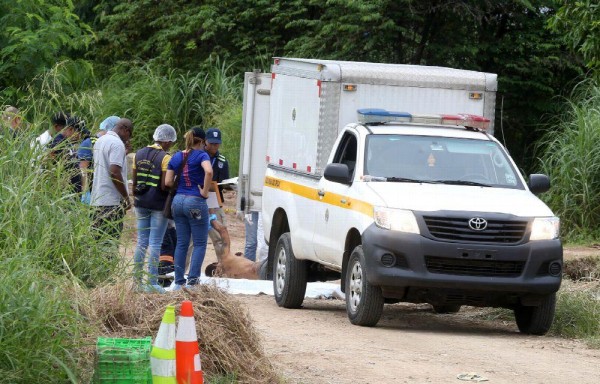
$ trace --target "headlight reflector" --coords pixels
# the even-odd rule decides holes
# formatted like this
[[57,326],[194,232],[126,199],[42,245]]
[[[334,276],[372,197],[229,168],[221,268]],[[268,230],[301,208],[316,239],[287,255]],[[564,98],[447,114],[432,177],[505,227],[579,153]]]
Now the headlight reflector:
[[375,223],[378,227],[386,229],[408,233],[420,234],[420,232],[416,218],[412,211],[408,210],[385,208],[387,207],[374,207],[374,217]]
[[543,218],[534,218],[531,228],[530,241],[542,240],[547,240],[558,239],[560,232],[560,221],[558,217],[547,217]]

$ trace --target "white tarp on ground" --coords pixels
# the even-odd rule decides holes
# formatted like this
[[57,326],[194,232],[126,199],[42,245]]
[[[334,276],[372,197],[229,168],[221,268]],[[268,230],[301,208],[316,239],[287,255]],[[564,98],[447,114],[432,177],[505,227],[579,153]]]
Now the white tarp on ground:
[[[200,280],[202,284],[210,284],[220,288],[231,294],[237,294],[258,295],[260,294],[273,295],[273,282],[269,280],[254,280],[242,279],[220,278],[209,277],[202,275]],[[307,284],[305,297],[309,298],[330,299],[334,298],[343,300],[346,296],[341,291],[338,283],[312,282]]]

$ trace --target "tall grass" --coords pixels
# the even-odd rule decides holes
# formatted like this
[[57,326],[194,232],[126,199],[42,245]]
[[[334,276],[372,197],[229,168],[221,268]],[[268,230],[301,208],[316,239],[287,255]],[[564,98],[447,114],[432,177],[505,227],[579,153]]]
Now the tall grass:
[[80,203],[76,196],[68,192],[68,175],[63,164],[41,165],[45,154],[30,148],[30,137],[25,134],[15,139],[4,135],[0,155],[0,199],[2,206],[0,213],[0,282],[0,377],[7,382],[16,383],[49,382],[78,382],[78,348],[81,344],[81,336],[87,326],[85,321],[76,311],[77,305],[69,291],[75,286],[94,285],[106,280],[118,266],[118,258],[109,257],[115,246],[102,237],[96,238],[92,230],[90,208]]
[[239,156],[239,145],[241,126],[241,97],[242,89],[241,76],[232,73],[232,67],[216,59],[214,65],[204,72],[190,73],[183,73],[173,70],[166,71],[147,65],[132,69],[125,73],[117,73],[101,84],[102,106],[103,115],[117,114],[128,117],[133,121],[135,128],[133,146],[137,149],[152,142],[152,133],[159,124],[167,123],[175,127],[178,132],[179,146],[182,146],[184,132],[196,125],[205,128],[215,126],[222,130],[224,140],[221,151],[230,161],[230,169],[237,175],[237,160]]
[[7,383],[79,383],[77,369],[79,357],[77,351],[81,346],[81,336],[87,327],[71,302],[70,296],[65,294],[69,287],[67,278],[55,276],[32,262],[35,256],[20,252],[19,256],[3,260],[0,276],[2,283],[0,289],[0,381]]
[[85,375],[79,351],[91,322],[78,313],[79,297],[72,291],[104,283],[107,279],[118,278],[124,269],[119,257],[114,257],[116,243],[97,235],[92,229],[92,213],[90,207],[80,203],[76,195],[68,192],[69,172],[63,163],[54,164],[46,161],[48,154],[29,147],[33,138],[49,128],[51,115],[62,110],[83,117],[92,133],[105,117],[114,114],[130,118],[136,126],[133,145],[137,149],[151,142],[154,128],[162,123],[172,124],[181,134],[193,125],[216,126],[223,131],[222,151],[229,159],[232,176],[236,175],[241,125],[241,77],[231,73],[231,67],[218,61],[207,71],[196,73],[182,73],[145,66],[132,69],[103,80],[97,79],[91,66],[82,61],[61,63],[23,87],[27,95],[17,105],[28,120],[24,133],[15,140],[4,134],[0,154],[0,258],[0,362],[0,381],[15,383],[47,382],[51,383],[80,382]]
[[600,146],[600,88],[598,84],[589,82],[578,85],[569,104],[569,111],[558,119],[555,129],[547,133],[537,146],[540,161],[544,170],[551,178],[552,188],[543,198],[560,218],[564,237],[569,240],[576,240],[584,238],[597,238],[600,234],[600,156],[597,151]]
[[95,132],[104,118],[111,115],[126,117],[133,121],[135,130],[132,145],[135,150],[151,143],[154,129],[160,124],[167,123],[177,128],[180,148],[184,132],[196,125],[206,128],[214,126],[222,130],[224,142],[220,151],[229,159],[231,176],[235,176],[238,170],[239,146],[241,127],[242,75],[234,72],[233,66],[216,59],[204,70],[193,73],[161,68],[149,64],[136,67],[115,67],[111,76],[105,79],[97,79],[94,70],[84,61],[58,63],[54,68],[36,78],[24,88],[28,96],[17,105],[24,111],[31,125],[30,130],[39,134],[48,128],[50,116],[58,111],[66,111],[82,117],[90,131]]

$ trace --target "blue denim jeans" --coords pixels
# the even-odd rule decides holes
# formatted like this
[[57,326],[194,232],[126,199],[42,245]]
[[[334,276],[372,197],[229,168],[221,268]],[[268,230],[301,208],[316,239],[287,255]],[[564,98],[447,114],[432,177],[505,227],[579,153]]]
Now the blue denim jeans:
[[256,261],[257,241],[257,237],[258,221],[259,217],[258,212],[252,212],[248,215],[250,215],[250,222],[247,217],[244,219],[245,227],[245,244],[244,257],[252,261]]
[[162,242],[167,228],[168,220],[163,215],[162,211],[147,209],[148,208],[135,207],[137,219],[137,245],[134,254],[134,275],[137,283],[142,283],[143,277],[142,272],[147,249],[150,248],[149,256],[147,260],[148,270],[148,283],[152,285],[157,284],[158,266]]
[[187,282],[184,276],[185,270],[187,253],[191,237],[193,241],[194,248],[192,253],[188,276],[188,285],[197,284],[199,279],[202,265],[206,251],[209,226],[209,219],[208,206],[205,199],[198,197],[178,194],[173,198],[172,211],[175,223],[177,235],[177,243],[174,256],[175,272],[175,284],[183,285]]

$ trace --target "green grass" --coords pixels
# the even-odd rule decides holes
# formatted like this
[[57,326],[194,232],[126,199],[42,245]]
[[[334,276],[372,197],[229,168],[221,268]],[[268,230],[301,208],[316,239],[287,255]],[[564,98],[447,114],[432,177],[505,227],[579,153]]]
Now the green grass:
[[75,114],[85,119],[87,128],[93,133],[97,131],[101,121],[108,116],[115,115],[131,119],[134,125],[133,149],[137,150],[153,142],[152,135],[157,126],[164,123],[172,125],[178,132],[178,144],[175,148],[183,146],[183,134],[193,126],[216,127],[222,130],[224,141],[220,151],[229,159],[231,177],[237,176],[242,113],[242,74],[234,73],[231,66],[217,59],[208,70],[194,73],[160,69],[151,65],[146,65],[125,70],[115,66],[113,75],[105,79],[97,79],[92,68],[84,61],[59,63],[49,71],[35,78],[33,82],[25,87],[28,96],[18,104],[28,119],[32,134],[38,135],[49,128],[51,115],[60,110]]
[[50,383],[68,382],[77,383],[78,348],[81,346],[82,334],[87,327],[66,293],[69,288],[69,280],[63,277],[56,277],[32,262],[33,256],[22,252],[19,256],[4,260],[0,272],[0,278],[3,283],[0,288],[0,375],[2,382],[19,383],[45,382]]
[[577,289],[574,284],[567,284],[567,286],[562,288],[559,292],[557,299],[557,307],[554,322],[551,329],[551,334],[569,338],[584,339],[591,347],[600,347],[600,286],[596,285],[595,288],[586,290]]
[[544,172],[550,176],[552,186],[551,191],[541,196],[561,219],[563,237],[570,241],[580,241],[600,238],[600,157],[596,151],[600,146],[600,87],[594,83],[584,83],[575,89],[572,100],[568,101],[569,111],[557,119],[556,128],[548,133],[537,145],[538,155]]
[[116,258],[107,257],[116,248],[102,236],[95,240],[92,232],[89,207],[81,204],[67,189],[68,177],[63,164],[42,166],[43,153],[34,152],[29,145],[29,137],[13,138],[3,137],[3,149],[0,153],[0,199],[2,206],[0,213],[0,282],[0,376],[5,382],[18,383],[46,382],[50,383],[79,382],[79,365],[82,358],[78,352],[89,324],[79,313],[75,293],[85,287],[100,283],[112,275],[119,266]]

